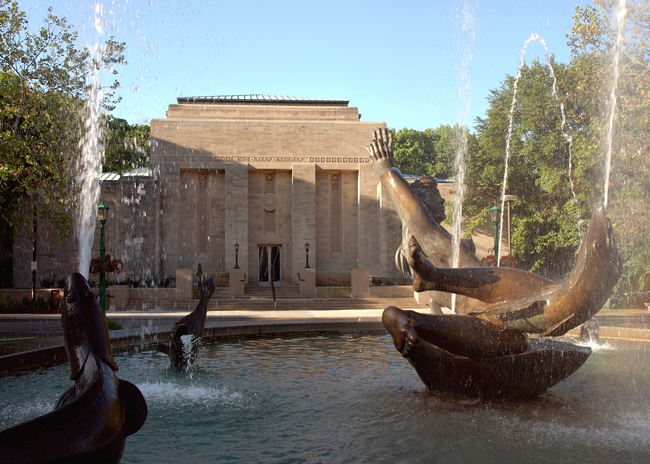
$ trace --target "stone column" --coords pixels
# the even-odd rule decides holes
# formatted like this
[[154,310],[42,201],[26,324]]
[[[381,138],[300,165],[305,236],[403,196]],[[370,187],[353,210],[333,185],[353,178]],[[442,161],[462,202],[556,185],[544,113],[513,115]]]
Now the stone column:
[[356,268],[351,270],[351,294],[352,298],[369,298],[369,271],[365,269]]
[[383,277],[395,277],[400,274],[396,267],[394,258],[395,252],[399,246],[401,241],[401,221],[387,190],[383,185],[379,184],[377,191],[379,211],[379,228],[380,232],[379,247],[379,271],[377,275]]
[[308,269],[304,268],[298,271],[297,275],[300,279],[300,291],[301,297],[306,298],[315,298],[316,294],[315,289],[315,271],[312,267]]
[[359,169],[358,193],[359,197],[358,231],[359,241],[359,260],[358,267],[368,269],[371,275],[379,275],[379,254],[381,231],[379,225],[379,210],[377,194],[378,188],[380,181],[378,176],[370,164],[360,164]]
[[243,270],[239,269],[231,269],[229,272],[229,299],[242,298],[244,295],[245,283],[247,275]]
[[225,263],[226,269],[232,269],[235,265],[235,252],[234,247],[235,243],[239,243],[238,263],[242,271],[248,273],[248,256],[249,252],[248,233],[248,164],[228,163],[225,167]]
[[193,274],[191,269],[176,269],[176,300],[184,301],[188,301],[192,299],[193,287]]
[[159,196],[163,213],[160,218],[160,236],[162,265],[163,269],[162,274],[172,276],[175,272],[177,268],[190,265],[180,261],[181,247],[179,238],[180,234],[180,223],[179,216],[181,215],[179,198],[180,194],[180,171],[178,167],[171,163],[160,164],[161,179]]
[[306,256],[305,247],[306,242],[310,243],[309,258],[309,264],[312,269],[317,269],[316,254],[316,204],[315,189],[316,181],[314,164],[293,164],[292,171],[292,265],[293,284],[298,284],[298,272],[302,272],[305,267]]

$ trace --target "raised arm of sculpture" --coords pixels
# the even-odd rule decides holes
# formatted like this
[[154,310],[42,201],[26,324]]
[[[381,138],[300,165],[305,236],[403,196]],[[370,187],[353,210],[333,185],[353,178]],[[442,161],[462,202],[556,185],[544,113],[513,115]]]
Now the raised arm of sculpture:
[[[402,222],[416,238],[427,257],[440,267],[451,267],[451,236],[435,221],[394,164],[393,155],[393,143],[392,134],[385,129],[379,129],[374,134],[373,139],[367,148],[372,165],[379,176],[382,184],[388,191]],[[482,266],[479,259],[465,248],[461,248],[459,267],[477,267]]]

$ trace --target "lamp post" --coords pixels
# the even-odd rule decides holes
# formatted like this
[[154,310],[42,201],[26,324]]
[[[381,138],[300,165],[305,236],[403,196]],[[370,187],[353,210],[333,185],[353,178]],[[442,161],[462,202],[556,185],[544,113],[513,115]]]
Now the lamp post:
[[236,255],[236,261],[234,269],[240,269],[240,267],[238,265],[238,257],[239,245],[237,241],[234,246],[234,248]]
[[518,195],[505,195],[501,198],[507,203],[508,207],[508,254],[512,256],[511,235],[511,202],[518,200]]
[[497,205],[495,200],[494,206],[489,210],[490,214],[491,221],[493,225],[494,229],[494,253],[497,263],[499,259],[498,226],[501,210]]
[[100,285],[100,306],[104,315],[106,314],[106,284],[104,268],[105,256],[105,225],[107,218],[109,208],[102,201],[98,206],[98,219],[100,223],[100,262],[101,266],[99,287]]
[[306,264],[305,268],[310,268],[308,260],[308,255],[310,247],[310,245],[307,241],[305,244],[306,258]]

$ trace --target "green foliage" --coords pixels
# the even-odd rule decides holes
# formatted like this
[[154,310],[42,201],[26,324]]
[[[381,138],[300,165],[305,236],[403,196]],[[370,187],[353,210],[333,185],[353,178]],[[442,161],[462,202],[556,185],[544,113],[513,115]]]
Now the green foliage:
[[[25,13],[20,10],[16,1],[0,0],[0,225],[14,231],[33,219],[33,214],[27,214],[17,206],[22,203],[34,205],[36,219],[45,218],[56,226],[64,237],[70,229],[72,196],[75,191],[72,180],[76,174],[78,142],[84,130],[79,116],[87,94],[86,77],[94,66],[110,68],[115,75],[115,64],[124,63],[124,45],[109,38],[99,59],[92,59],[87,49],[76,49],[77,35],[65,19],[55,16],[49,8],[41,28],[35,32],[30,31]],[[113,92],[119,84],[116,80],[106,91],[105,108],[111,109],[116,102]]]
[[106,126],[105,142],[104,146],[105,152],[105,159],[103,167],[103,172],[116,172],[120,173],[137,168],[148,166],[150,150],[149,142],[150,134],[150,126],[145,124],[141,125],[136,124],[132,125],[125,120],[108,116]]
[[470,154],[477,146],[476,138],[469,131],[446,125],[442,125],[435,129],[426,129],[422,131],[404,128],[396,132],[395,129],[391,129],[394,139],[394,155],[396,166],[402,173],[416,175],[428,175],[439,178],[446,179],[454,177],[454,159],[460,137],[464,132],[467,138]]
[[[562,131],[561,107],[553,94],[553,81],[549,66],[537,61],[523,67],[518,83],[511,138],[507,193],[517,195],[519,200],[512,202],[513,231],[512,236],[513,248],[522,266],[555,277],[563,277],[571,268],[574,254],[580,242],[581,229],[578,218],[586,216],[581,206],[585,203],[583,198],[573,198],[569,176],[569,144]],[[467,175],[467,190],[464,208],[471,219],[470,230],[487,220],[489,208],[501,197],[510,111],[513,99],[515,78],[508,76],[499,89],[493,90],[488,99],[490,105],[486,119],[477,119],[478,149],[468,166]],[[570,68],[551,60],[557,81],[557,93],[567,106],[567,89],[571,82]]]
[[[615,289],[617,301],[626,301],[626,295],[650,290],[650,244],[647,239],[650,235],[650,147],[650,31],[650,3],[638,0],[628,0],[624,35],[625,39],[619,64],[619,79],[616,94],[616,111],[612,149],[612,161],[607,206],[608,217],[611,219],[619,251],[624,262],[624,273]],[[605,154],[607,149],[606,134],[610,96],[613,84],[613,44],[616,39],[613,19],[615,2],[608,0],[594,0],[594,5],[577,6],[569,41],[572,51],[572,68],[575,74],[574,99],[582,104],[572,116],[579,123],[580,131],[576,132],[575,142],[581,151],[576,166],[585,178],[591,175],[599,180],[590,185],[585,181],[585,193],[595,201],[602,201],[604,195],[603,178]]]
[[57,280],[55,275],[53,274],[49,274],[45,276],[40,278],[39,279],[39,284],[41,288],[54,288]]
[[410,285],[412,284],[412,280],[411,276],[407,275],[400,274],[399,276],[398,274],[396,281],[397,281],[397,285],[402,286]]
[[0,314],[13,314],[19,312],[12,298],[10,297],[5,297],[7,298],[0,299]]
[[123,329],[123,328],[122,324],[115,320],[110,319],[106,319],[107,327],[109,331],[112,330],[119,330]]

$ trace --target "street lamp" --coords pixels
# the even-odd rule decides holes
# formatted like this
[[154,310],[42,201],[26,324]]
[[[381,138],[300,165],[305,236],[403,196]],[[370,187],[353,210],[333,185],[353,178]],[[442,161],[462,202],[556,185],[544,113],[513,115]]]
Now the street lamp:
[[494,255],[498,263],[499,256],[498,229],[498,225],[500,217],[501,209],[497,205],[496,200],[494,206],[489,210],[490,214],[491,221],[493,225],[494,229]]
[[305,244],[306,258],[306,264],[305,268],[310,268],[308,260],[308,255],[310,247],[310,245],[307,241]]
[[238,265],[238,257],[239,245],[237,241],[234,246],[234,248],[236,255],[236,263],[234,269],[240,269],[240,267]]
[[108,212],[109,208],[102,201],[98,206],[98,219],[100,223],[100,262],[101,266],[99,287],[100,285],[100,306],[104,315],[106,314],[106,284],[104,268],[105,256],[105,224],[107,220]]

